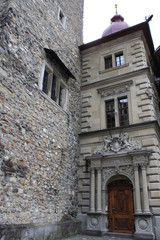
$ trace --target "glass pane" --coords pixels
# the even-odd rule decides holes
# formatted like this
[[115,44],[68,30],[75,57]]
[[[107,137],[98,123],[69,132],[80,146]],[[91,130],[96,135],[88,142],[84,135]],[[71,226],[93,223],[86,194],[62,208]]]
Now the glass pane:
[[119,57],[116,57],[116,66],[120,66],[120,61]]
[[120,126],[128,125],[129,123],[128,108],[128,101],[127,97],[123,98],[122,98],[118,100],[119,104],[119,116]]
[[121,54],[116,54],[115,57],[116,62],[116,66],[120,66],[124,64],[124,57],[123,53],[119,53]]
[[112,67],[112,56],[109,56],[104,59],[105,61],[105,69],[113,68]]
[[45,68],[43,79],[43,82],[42,91],[47,94],[47,90],[48,84],[49,74],[46,70]]
[[121,54],[120,59],[121,65],[125,64],[124,63],[124,56],[122,55]]
[[63,94],[63,90],[62,86],[60,86],[59,95],[59,105],[62,106],[62,102],[63,98],[62,100]]
[[53,73],[52,81],[51,94],[51,98],[52,100],[56,101],[56,78],[54,74]]
[[114,104],[114,100],[109,100],[111,101],[107,101],[106,104],[106,124],[107,128],[110,128],[115,127],[115,115]]

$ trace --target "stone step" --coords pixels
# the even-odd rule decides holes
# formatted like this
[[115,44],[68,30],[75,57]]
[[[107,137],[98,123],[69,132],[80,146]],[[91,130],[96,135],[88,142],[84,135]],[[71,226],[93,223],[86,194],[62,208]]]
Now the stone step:
[[107,235],[109,238],[119,240],[124,239],[129,240],[133,240],[133,235],[131,234],[125,233],[127,234],[123,233],[114,233],[108,232]]
[[114,233],[107,233],[107,236],[99,237],[101,236],[96,236],[82,235],[78,235],[67,238],[64,238],[64,240],[133,240],[133,236],[132,234],[128,234]]

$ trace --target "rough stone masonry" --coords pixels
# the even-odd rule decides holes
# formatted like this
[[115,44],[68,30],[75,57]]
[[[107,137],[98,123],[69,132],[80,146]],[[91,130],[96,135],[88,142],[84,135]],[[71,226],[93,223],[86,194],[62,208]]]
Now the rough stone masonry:
[[[78,134],[80,130],[80,57],[78,46],[82,43],[83,0],[71,0],[67,1],[53,0],[1,0],[0,3],[0,175],[1,179],[0,190],[0,223],[9,225],[12,224],[44,224],[58,222],[70,217],[76,217],[77,211],[77,179],[78,157]],[[42,67],[45,53],[44,48],[51,49],[56,53],[66,67],[75,76],[69,78],[67,83],[68,93],[66,112],[52,100],[46,97],[39,87],[39,83],[42,73]],[[59,9],[63,11],[66,20],[65,27],[61,24],[58,18]]]

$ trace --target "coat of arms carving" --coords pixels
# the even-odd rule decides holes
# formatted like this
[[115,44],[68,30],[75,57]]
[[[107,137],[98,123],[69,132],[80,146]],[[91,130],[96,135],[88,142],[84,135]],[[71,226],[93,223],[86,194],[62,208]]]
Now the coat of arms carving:
[[94,154],[95,155],[106,155],[108,153],[116,153],[125,151],[129,151],[138,150],[142,149],[142,148],[141,144],[137,141],[132,141],[134,140],[129,139],[128,133],[124,133],[119,136],[113,137],[112,136],[109,140],[106,135],[104,138],[104,142],[103,145],[95,149]]

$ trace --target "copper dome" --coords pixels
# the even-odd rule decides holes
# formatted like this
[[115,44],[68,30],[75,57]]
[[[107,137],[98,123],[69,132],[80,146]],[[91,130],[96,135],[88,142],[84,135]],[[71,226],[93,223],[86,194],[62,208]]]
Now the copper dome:
[[116,32],[120,31],[129,27],[127,23],[123,21],[125,20],[124,19],[121,15],[117,14],[117,8],[116,11],[116,15],[113,16],[111,20],[111,25],[103,31],[102,37],[104,37]]

